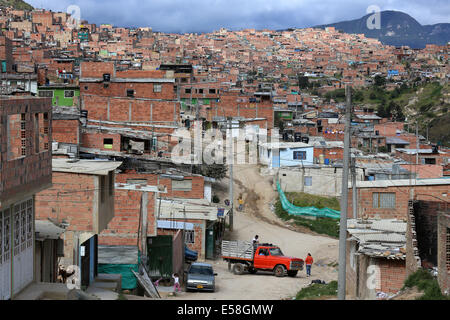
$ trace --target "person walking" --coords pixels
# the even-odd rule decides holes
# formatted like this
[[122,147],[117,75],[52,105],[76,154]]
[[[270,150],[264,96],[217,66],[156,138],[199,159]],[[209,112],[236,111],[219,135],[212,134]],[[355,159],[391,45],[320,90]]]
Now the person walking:
[[174,280],[174,292],[181,292],[181,289],[179,281],[179,277],[177,273],[173,274],[172,273],[172,277]]
[[243,203],[244,203],[241,195],[238,200],[239,205],[238,210],[238,211],[242,211],[243,209]]
[[305,260],[306,269],[307,277],[310,277],[311,275],[311,268],[314,261],[310,253],[308,253],[308,255]]

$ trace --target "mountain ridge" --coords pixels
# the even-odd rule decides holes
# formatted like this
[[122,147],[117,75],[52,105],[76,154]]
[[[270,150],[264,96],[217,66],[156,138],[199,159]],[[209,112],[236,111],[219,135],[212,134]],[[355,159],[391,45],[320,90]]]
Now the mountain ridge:
[[369,38],[377,38],[384,44],[398,46],[408,46],[416,49],[424,48],[426,44],[446,45],[450,40],[450,23],[439,23],[431,25],[422,25],[410,15],[400,11],[387,10],[380,12],[381,29],[367,29],[367,21],[374,14],[368,14],[358,19],[343,21],[330,24],[313,26],[313,28],[319,28],[324,29],[327,27],[334,27],[338,30],[346,33],[363,34]]

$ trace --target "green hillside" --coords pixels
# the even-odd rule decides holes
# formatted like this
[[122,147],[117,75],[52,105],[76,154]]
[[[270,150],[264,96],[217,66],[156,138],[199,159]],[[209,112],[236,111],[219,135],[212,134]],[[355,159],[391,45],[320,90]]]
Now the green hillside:
[[32,6],[25,2],[21,0],[0,0],[0,7],[12,7],[16,9],[23,10],[30,10],[30,11],[34,9]]

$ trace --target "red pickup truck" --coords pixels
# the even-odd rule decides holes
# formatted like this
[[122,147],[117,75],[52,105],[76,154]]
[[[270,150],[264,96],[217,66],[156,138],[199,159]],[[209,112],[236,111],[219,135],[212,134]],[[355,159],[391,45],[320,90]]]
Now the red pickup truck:
[[303,259],[284,256],[280,248],[277,246],[267,243],[254,245],[250,242],[238,241],[222,241],[222,258],[228,262],[229,271],[233,265],[232,269],[235,274],[243,274],[245,270],[253,274],[259,270],[272,271],[276,277],[281,277],[287,275],[291,277],[295,277],[299,270],[303,270],[304,263]]

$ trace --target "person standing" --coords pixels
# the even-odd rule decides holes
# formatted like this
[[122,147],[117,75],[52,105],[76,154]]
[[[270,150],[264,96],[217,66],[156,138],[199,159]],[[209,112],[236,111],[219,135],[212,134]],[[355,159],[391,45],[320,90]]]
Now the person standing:
[[308,255],[305,260],[306,269],[307,277],[310,277],[311,275],[311,268],[314,261],[310,253],[308,253]]
[[243,209],[243,203],[244,203],[241,195],[238,200],[239,205],[238,210],[238,211],[242,211]]
[[174,280],[174,292],[181,292],[181,289],[179,281],[179,277],[177,273],[173,274],[172,273],[172,277]]

